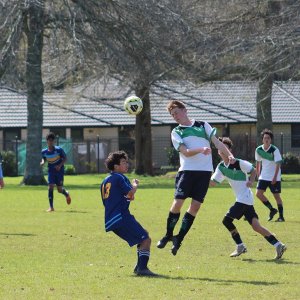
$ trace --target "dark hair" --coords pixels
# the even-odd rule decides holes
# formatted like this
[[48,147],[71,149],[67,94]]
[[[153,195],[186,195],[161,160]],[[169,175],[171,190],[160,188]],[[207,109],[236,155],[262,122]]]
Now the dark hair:
[[273,134],[271,130],[266,128],[261,132],[261,136],[262,140],[265,134],[266,134],[270,136],[271,140],[273,140]]
[[177,107],[181,109],[184,108],[186,108],[183,102],[176,100],[171,100],[167,106],[167,109],[170,114],[171,112],[171,110]]
[[232,150],[233,144],[233,143],[229,137],[219,137],[218,139],[224,144],[228,146],[230,150],[231,148]]
[[47,134],[46,139],[47,140],[55,140],[55,138],[56,138],[54,133],[52,132],[51,132]]
[[122,158],[123,159],[128,160],[128,156],[127,156],[126,152],[122,151],[118,151],[110,153],[109,154],[106,160],[105,161],[105,165],[108,170],[113,171],[114,169],[114,165],[119,165]]

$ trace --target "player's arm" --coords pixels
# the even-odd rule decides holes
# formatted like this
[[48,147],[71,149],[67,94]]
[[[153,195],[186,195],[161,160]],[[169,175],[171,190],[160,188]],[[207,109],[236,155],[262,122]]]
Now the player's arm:
[[256,170],[257,178],[259,178],[261,171],[261,162],[260,161],[256,161]]
[[132,189],[128,192],[127,197],[127,198],[131,200],[131,201],[134,200],[134,196],[137,190],[139,184],[139,180],[137,179],[133,179],[132,182]]
[[230,163],[234,163],[235,161],[235,159],[233,155],[225,145],[225,144],[218,139],[215,135],[212,135],[211,140],[217,149],[227,156],[229,159]]
[[256,177],[256,170],[254,167],[250,173],[250,176],[248,182],[246,183],[247,187],[252,187]]
[[193,156],[197,154],[201,153],[205,155],[211,154],[211,148],[207,147],[202,147],[191,149],[187,148],[185,144],[181,144],[178,149],[184,156],[189,157]]
[[42,167],[45,163],[45,159],[43,158],[42,158],[40,164]]
[[278,163],[277,161],[276,166],[273,178],[271,184],[274,184],[278,181],[277,180],[278,173],[281,167],[281,163],[279,161]]

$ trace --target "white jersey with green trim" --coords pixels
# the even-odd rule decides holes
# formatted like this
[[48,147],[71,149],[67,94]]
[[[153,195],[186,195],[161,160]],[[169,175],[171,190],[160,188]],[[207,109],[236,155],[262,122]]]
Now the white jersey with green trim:
[[253,205],[254,201],[253,194],[250,188],[246,185],[248,181],[248,173],[251,173],[254,168],[253,168],[252,164],[247,161],[239,159],[236,159],[236,163],[226,165],[223,161],[219,163],[211,179],[212,180],[220,184],[223,180],[227,179],[230,185],[233,189],[236,197],[236,201],[242,203],[249,205]]
[[[261,170],[260,174],[259,179],[260,180],[272,181],[275,173],[276,168],[276,164],[280,164],[282,161],[282,157],[278,148],[275,146],[271,144],[268,149],[264,149],[263,145],[260,146],[256,148],[255,153],[255,157],[256,161],[261,162]],[[279,171],[277,175],[277,181],[281,181],[281,168],[279,168]]]
[[[192,120],[192,125],[189,126],[181,125],[178,126],[172,130],[171,137],[174,148],[179,151],[180,145],[184,144],[188,149],[192,149],[202,147],[210,147],[211,137],[216,134],[216,129],[211,127],[209,123]],[[179,152],[180,159],[180,167],[178,171],[188,170],[195,171],[213,171],[212,156],[211,154],[205,155],[201,153],[188,157]]]

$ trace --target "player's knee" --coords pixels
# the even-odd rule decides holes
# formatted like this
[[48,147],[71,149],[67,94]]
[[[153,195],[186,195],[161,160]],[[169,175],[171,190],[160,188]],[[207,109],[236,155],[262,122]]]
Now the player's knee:
[[236,228],[233,223],[233,219],[227,216],[225,216],[222,221],[223,224],[230,232],[236,229]]
[[258,198],[262,196],[263,195],[263,191],[261,190],[256,190],[256,195]]

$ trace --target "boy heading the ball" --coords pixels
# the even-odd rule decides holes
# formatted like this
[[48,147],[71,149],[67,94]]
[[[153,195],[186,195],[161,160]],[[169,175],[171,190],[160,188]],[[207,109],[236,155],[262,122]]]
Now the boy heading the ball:
[[[217,183],[221,183],[225,179],[227,179],[235,194],[236,198],[236,202],[228,211],[223,219],[223,224],[231,234],[232,238],[236,244],[236,250],[229,256],[235,257],[247,252],[246,246],[244,244],[237,229],[233,223],[234,219],[240,219],[243,215],[252,227],[253,230],[261,234],[269,243],[275,247],[276,251],[275,259],[280,259],[287,247],[276,238],[270,231],[259,223],[258,216],[253,206],[254,202],[253,195],[251,189],[256,176],[256,171],[252,164],[245,160],[237,159],[234,164],[230,164],[228,158],[221,151],[217,151],[223,160],[218,165],[211,179],[211,186],[213,186]],[[231,152],[233,144],[230,139],[225,137],[226,138],[221,139]],[[251,177],[247,177],[249,173]]]
[[55,141],[55,134],[51,132],[46,136],[47,148],[42,150],[42,159],[40,163],[42,167],[47,160],[48,166],[48,190],[49,208],[46,212],[53,212],[54,208],[53,201],[54,203],[53,190],[56,184],[58,192],[63,194],[66,198],[66,201],[68,205],[71,203],[71,198],[69,192],[65,190],[63,186],[64,176],[64,164],[67,158],[64,150],[60,147],[54,145]]
[[[256,195],[269,210],[269,217],[268,221],[271,221],[276,213],[279,211],[279,217],[275,222],[284,222],[285,220],[283,214],[283,202],[280,195],[281,191],[281,168],[282,158],[279,149],[275,146],[271,144],[273,139],[273,135],[272,131],[268,129],[264,129],[261,133],[261,136],[263,144],[256,148],[255,153],[256,164],[258,180]],[[267,188],[269,188],[273,195],[277,203],[278,210],[272,206],[268,199],[264,194]]]
[[147,231],[138,223],[133,215],[131,215],[129,210],[130,202],[134,200],[134,196],[140,182],[134,178],[131,184],[129,180],[124,174],[128,172],[128,155],[123,151],[118,151],[109,154],[105,162],[106,167],[111,173],[105,178],[101,184],[100,189],[103,204],[105,208],[105,231],[113,231],[118,236],[129,244],[130,247],[137,245],[137,254],[138,256],[137,263],[134,269],[134,274],[141,276],[158,276],[149,270],[147,265],[150,257],[150,252],[151,240]]
[[[215,137],[216,129],[211,127],[208,122],[191,120],[187,114],[187,110],[183,102],[173,100],[168,103],[167,110],[179,125],[172,130],[171,137],[174,148],[179,152],[180,160],[180,166],[175,181],[175,193],[173,203],[170,209],[167,221],[167,227],[165,236],[157,243],[157,248],[164,248],[169,241],[174,242],[170,252],[175,256],[185,236],[191,227],[199,209],[205,198],[209,185],[211,174],[213,170],[212,157],[210,145],[211,142],[219,149],[228,156],[231,161],[234,161],[234,158],[226,146]],[[173,232],[180,216],[180,211],[186,198],[193,198],[190,205],[182,220],[182,223],[178,235],[174,236]]]

